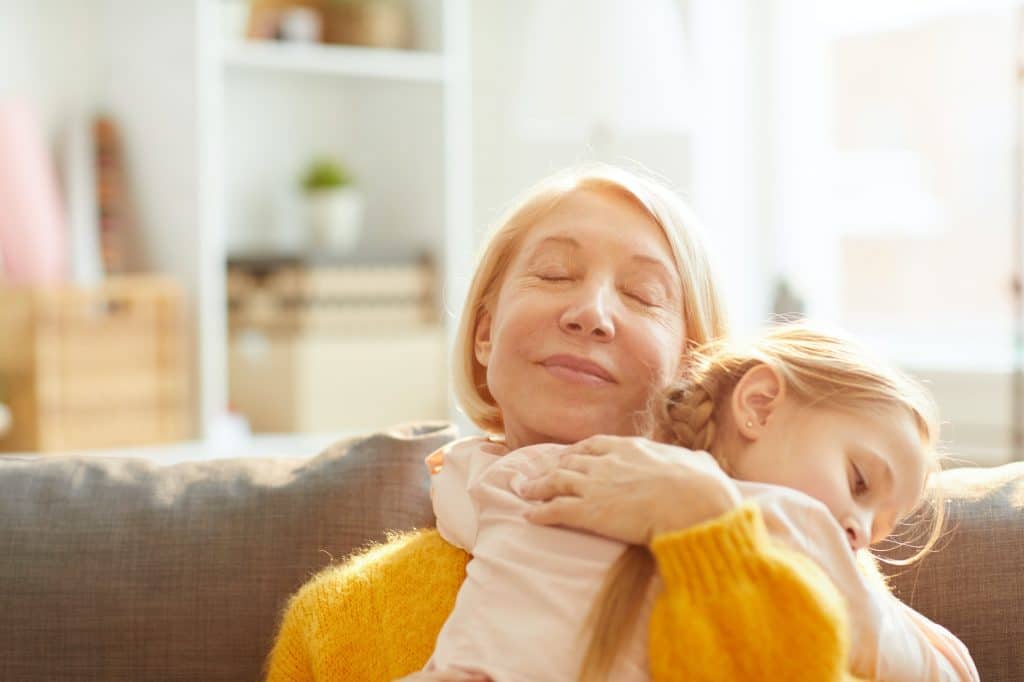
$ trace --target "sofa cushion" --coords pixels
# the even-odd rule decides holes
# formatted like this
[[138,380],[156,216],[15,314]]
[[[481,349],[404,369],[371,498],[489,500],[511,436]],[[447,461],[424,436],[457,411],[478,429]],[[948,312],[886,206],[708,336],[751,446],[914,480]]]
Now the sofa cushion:
[[1024,681],[1024,462],[993,468],[963,468],[944,471],[938,478],[941,488],[948,497],[947,516],[944,533],[935,550],[910,567],[884,567],[891,574],[894,592],[915,609],[951,630],[967,645],[978,666],[982,681]]
[[235,459],[162,465],[143,459],[76,456],[0,457],[0,679],[209,680],[259,679],[286,599],[316,572],[370,540],[384,539],[384,529],[406,529],[433,525],[424,457],[457,435],[453,426],[436,422],[415,424],[337,443],[318,456],[298,459]]

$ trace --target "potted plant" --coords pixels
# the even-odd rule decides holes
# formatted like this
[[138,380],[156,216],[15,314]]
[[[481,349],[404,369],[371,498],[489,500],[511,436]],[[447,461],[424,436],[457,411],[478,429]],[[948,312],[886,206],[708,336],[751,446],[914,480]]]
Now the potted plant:
[[357,242],[361,229],[363,209],[363,198],[354,183],[353,177],[340,163],[328,158],[313,160],[301,181],[305,192],[307,221],[310,232],[310,240],[312,248],[335,252],[346,252],[351,250]]

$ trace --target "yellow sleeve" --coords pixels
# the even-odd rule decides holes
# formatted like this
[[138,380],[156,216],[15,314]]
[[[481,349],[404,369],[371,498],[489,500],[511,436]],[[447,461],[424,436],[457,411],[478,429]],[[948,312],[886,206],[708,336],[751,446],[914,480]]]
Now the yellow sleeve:
[[731,680],[764,679],[798,681],[848,680],[848,625],[844,600],[820,568],[808,558],[772,544],[759,510],[755,504],[746,504],[714,520],[685,530],[658,535],[651,545],[664,585],[654,607],[650,623],[649,650],[652,679],[658,682],[674,680]]
[[389,681],[422,668],[431,654],[438,633],[454,605],[455,597],[464,578],[469,555],[445,542],[434,529],[399,535],[339,565],[322,570],[290,599],[265,666],[267,682],[363,681]]

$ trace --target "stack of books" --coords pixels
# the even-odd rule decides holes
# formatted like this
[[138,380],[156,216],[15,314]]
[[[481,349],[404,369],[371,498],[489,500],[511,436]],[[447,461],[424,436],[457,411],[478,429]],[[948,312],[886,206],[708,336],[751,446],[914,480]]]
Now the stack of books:
[[228,280],[229,324],[232,332],[248,329],[282,333],[395,331],[438,324],[437,270],[427,256],[403,260],[320,263],[294,258],[234,258],[229,261]]

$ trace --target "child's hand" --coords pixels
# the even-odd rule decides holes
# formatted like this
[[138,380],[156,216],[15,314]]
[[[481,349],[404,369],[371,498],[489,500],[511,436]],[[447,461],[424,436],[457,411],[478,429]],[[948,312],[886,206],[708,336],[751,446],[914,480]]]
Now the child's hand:
[[567,448],[557,468],[522,486],[522,498],[545,501],[527,511],[527,520],[544,525],[560,525],[591,532],[631,544],[647,544],[659,533],[683,529],[718,517],[739,505],[741,498],[735,485],[709,454],[654,442],[640,437],[594,436]]

